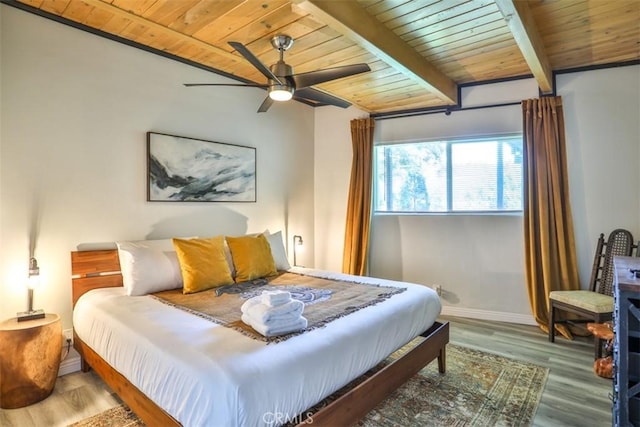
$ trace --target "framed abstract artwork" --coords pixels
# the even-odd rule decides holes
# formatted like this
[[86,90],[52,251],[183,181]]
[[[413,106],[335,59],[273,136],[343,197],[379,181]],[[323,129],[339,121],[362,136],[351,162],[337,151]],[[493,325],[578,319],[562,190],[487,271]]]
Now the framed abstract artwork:
[[147,132],[147,172],[148,178],[147,201],[194,202],[256,202],[256,148],[152,132]]

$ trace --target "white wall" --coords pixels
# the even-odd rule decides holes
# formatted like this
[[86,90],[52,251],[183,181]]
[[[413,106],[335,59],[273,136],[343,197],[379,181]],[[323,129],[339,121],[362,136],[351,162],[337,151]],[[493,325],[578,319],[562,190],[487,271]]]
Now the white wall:
[[[373,218],[370,271],[371,275],[443,286],[444,312],[464,316],[521,322],[532,322],[525,286],[523,258],[523,225],[521,215],[499,216],[415,216],[377,216]],[[600,232],[608,233],[616,227],[627,228],[640,240],[640,65],[560,75],[557,79],[557,93],[563,97],[571,196],[581,283],[587,287],[596,239]],[[454,112],[449,116],[439,114],[377,121],[376,141],[402,141],[439,136],[466,135],[521,131],[520,106]],[[350,135],[335,130],[347,129],[350,117],[324,116],[316,115],[315,163],[316,175],[316,235],[329,232],[329,228],[319,226],[319,205],[324,203],[323,212],[334,212],[330,225],[343,233],[348,179],[325,182],[319,177],[326,175],[348,177],[350,165]],[[497,85],[466,88],[462,100],[469,105],[487,105],[535,97],[537,93],[528,80]],[[341,268],[342,240],[335,238],[328,247],[315,246],[319,268]],[[329,194],[341,195],[332,199]]]
[[600,233],[605,233],[605,237],[615,228],[625,228],[632,232],[636,240],[640,240],[640,65],[559,75],[557,79],[557,91],[563,98],[566,127],[568,164],[571,198],[581,281],[586,288],[590,276],[596,240]]
[[[184,88],[184,82],[225,82],[220,76],[56,23],[1,4],[1,62],[0,205],[0,285],[0,318],[11,317],[27,308],[25,282],[31,245],[41,267],[43,286],[35,294],[35,307],[62,314],[64,328],[71,327],[70,251],[85,243],[191,235],[239,234],[267,229],[305,235],[313,258],[313,165],[314,109],[296,102],[274,105],[268,113],[255,113],[266,92],[251,88]],[[257,203],[146,203],[146,131],[153,131],[257,147]]]
[[316,143],[314,147],[315,157],[314,177],[315,221],[314,234],[322,237],[316,239],[315,250],[315,267],[333,271],[342,271],[342,262],[346,214],[352,157],[352,148],[350,124],[351,119],[368,117],[368,114],[354,107],[343,109],[322,107],[316,108],[315,119],[316,123],[314,137]]

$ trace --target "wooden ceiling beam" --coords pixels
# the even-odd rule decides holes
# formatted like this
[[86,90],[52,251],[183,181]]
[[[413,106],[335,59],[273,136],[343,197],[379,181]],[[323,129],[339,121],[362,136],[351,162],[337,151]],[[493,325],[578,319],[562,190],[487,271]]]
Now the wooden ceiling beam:
[[392,31],[352,0],[329,1],[321,0],[293,0],[294,4],[335,30],[359,44],[430,92],[448,104],[458,104],[457,84],[418,53]]
[[540,88],[543,93],[549,93],[553,92],[553,83],[552,68],[544,47],[541,36],[538,30],[528,2],[515,0],[494,0],[502,14],[521,52]]

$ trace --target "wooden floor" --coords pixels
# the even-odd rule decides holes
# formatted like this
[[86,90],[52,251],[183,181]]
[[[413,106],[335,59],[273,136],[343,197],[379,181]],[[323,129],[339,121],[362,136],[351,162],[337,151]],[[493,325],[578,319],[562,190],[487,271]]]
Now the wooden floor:
[[[451,343],[473,348],[551,368],[549,376],[534,422],[534,426],[557,426],[604,427],[612,424],[610,396],[612,385],[611,381],[597,377],[593,372],[593,344],[588,338],[569,341],[559,337],[554,344],[549,343],[546,336],[537,327],[459,318],[443,318],[450,321]],[[31,427],[47,427],[64,426],[115,406],[119,401],[95,374],[78,372],[60,377],[52,395],[43,401],[25,408],[9,410],[0,410],[0,426]]]

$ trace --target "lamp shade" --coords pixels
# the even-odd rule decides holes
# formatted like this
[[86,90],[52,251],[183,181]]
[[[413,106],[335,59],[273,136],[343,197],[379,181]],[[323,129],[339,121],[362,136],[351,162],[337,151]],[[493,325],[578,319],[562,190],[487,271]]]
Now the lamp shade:
[[35,275],[33,276],[29,276],[27,280],[27,288],[30,289],[37,289],[39,288],[41,283],[39,275]]
[[29,265],[27,285],[28,289],[37,289],[40,284],[40,270],[36,258],[31,257],[29,261]]

